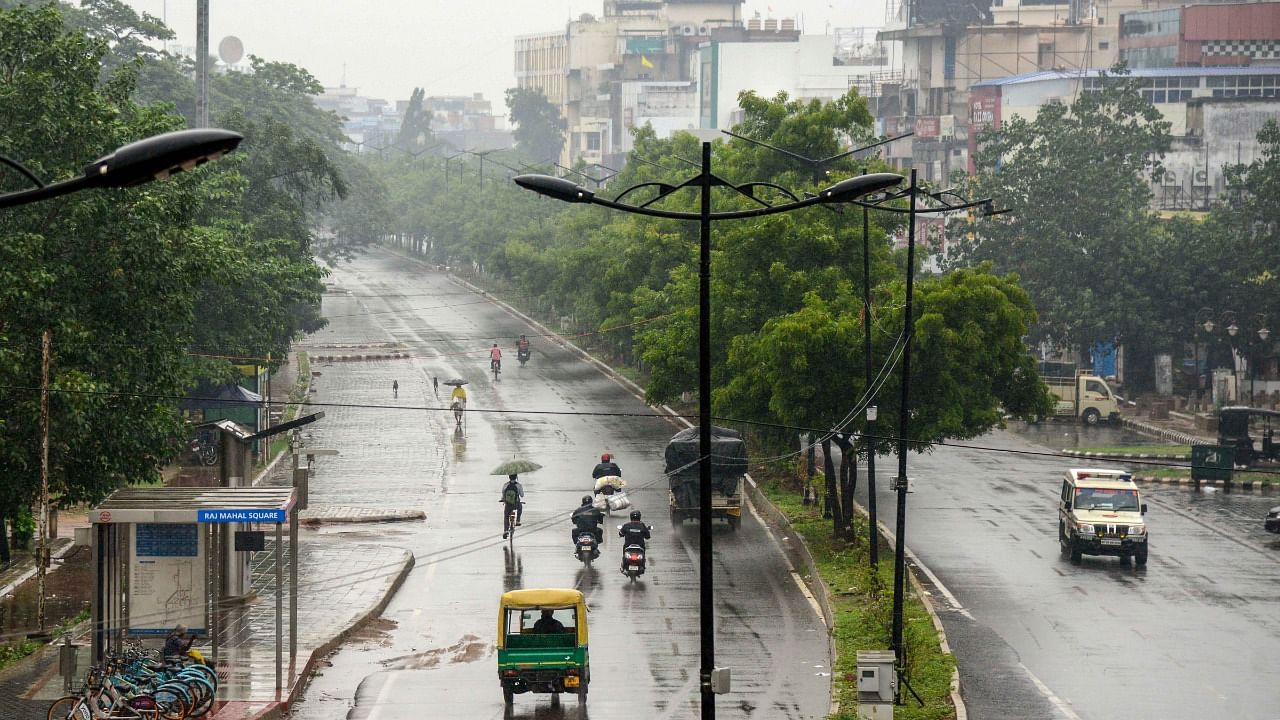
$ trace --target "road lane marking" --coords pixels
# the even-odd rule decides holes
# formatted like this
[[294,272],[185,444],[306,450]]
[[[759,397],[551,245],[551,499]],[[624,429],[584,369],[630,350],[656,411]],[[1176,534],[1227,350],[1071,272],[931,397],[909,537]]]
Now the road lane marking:
[[1019,663],[1020,667],[1024,670],[1033,683],[1042,694],[1047,699],[1053,704],[1055,708],[1070,720],[1082,720],[1082,718],[1071,709],[1070,705],[1056,694],[1022,663]]

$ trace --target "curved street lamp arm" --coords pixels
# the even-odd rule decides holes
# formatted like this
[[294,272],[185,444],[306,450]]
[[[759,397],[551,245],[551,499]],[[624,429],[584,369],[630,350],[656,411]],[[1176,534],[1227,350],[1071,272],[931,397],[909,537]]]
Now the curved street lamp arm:
[[[808,198],[785,204],[742,211],[714,212],[709,215],[711,220],[737,219],[769,215],[803,208],[825,202],[824,198],[817,196]],[[700,220],[702,216],[696,212],[681,212],[656,209],[645,206],[630,205],[599,197],[592,197],[591,203],[617,210],[638,214],[671,219]]]
[[[874,210],[905,214],[944,214],[981,206],[989,206],[992,200],[988,199],[977,200],[956,205],[947,204],[938,208],[924,208],[918,207],[914,210],[907,208],[899,208],[883,204],[887,202],[905,198],[900,194],[895,194],[880,200],[872,202],[854,199],[845,201],[847,202]],[[1009,211],[992,211],[990,214],[998,214]]]
[[786,196],[793,202],[802,199],[786,188],[771,182],[753,182],[733,187],[736,191],[768,208],[769,204],[755,196],[754,192],[754,188],[759,187],[766,187],[774,189]]
[[90,178],[83,176],[79,176],[69,180],[26,190],[0,195],[0,208],[4,208],[47,199],[60,196],[99,185]]
[[721,132],[749,143],[768,148],[772,150],[809,164],[816,169],[822,165],[830,162],[910,136],[915,133],[907,133],[875,142],[868,145],[851,149],[826,158],[818,159],[811,158],[746,136],[722,129]]
[[614,198],[613,202],[620,203],[623,198],[630,193],[636,190],[651,186],[659,188],[658,196],[637,207],[645,207],[675,191],[678,187],[657,181],[643,183],[627,188]]
[[28,179],[38,188],[44,187],[45,183],[40,180],[36,175],[20,163],[7,157],[0,155],[0,162],[16,170]]

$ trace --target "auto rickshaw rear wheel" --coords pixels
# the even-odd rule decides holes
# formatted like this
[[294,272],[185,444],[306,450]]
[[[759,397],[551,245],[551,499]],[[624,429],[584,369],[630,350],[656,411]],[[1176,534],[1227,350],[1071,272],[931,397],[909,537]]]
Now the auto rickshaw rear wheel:
[[506,705],[513,705],[514,694],[513,690],[509,687],[505,686],[503,688],[503,693],[504,701]]

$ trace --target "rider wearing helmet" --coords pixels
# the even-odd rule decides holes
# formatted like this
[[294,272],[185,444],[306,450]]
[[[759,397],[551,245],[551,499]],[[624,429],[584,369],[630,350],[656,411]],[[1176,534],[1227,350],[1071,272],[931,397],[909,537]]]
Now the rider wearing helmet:
[[603,531],[600,525],[604,519],[603,513],[593,506],[591,495],[584,495],[578,508],[573,511],[571,518],[575,526],[571,532],[571,540],[576,543],[578,533],[585,531],[590,531],[596,536],[597,548],[603,540]]
[[622,571],[626,570],[625,550],[627,546],[637,545],[644,549],[646,545],[646,540],[651,538],[651,531],[648,525],[641,522],[641,511],[633,510],[630,514],[630,521],[622,525],[619,529],[619,537],[624,538],[623,545],[624,552],[622,566]]
[[608,452],[601,454],[601,460],[595,467],[592,474],[593,479],[612,476],[621,477],[622,473],[618,465],[612,461],[612,457]]
[[638,545],[643,548],[646,544],[645,541],[651,537],[651,532],[649,526],[641,522],[641,512],[637,510],[633,510],[630,514],[630,521],[622,525],[619,530],[619,537],[624,538],[624,548],[628,545]]

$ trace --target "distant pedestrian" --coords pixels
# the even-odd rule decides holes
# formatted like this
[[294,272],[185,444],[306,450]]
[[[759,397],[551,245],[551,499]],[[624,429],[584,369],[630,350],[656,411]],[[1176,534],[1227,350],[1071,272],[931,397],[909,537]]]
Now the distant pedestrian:
[[438,377],[433,377],[433,392],[437,392],[438,394]]
[[393,380],[392,386],[393,392],[393,397],[398,398],[398,380]]

